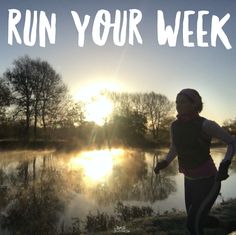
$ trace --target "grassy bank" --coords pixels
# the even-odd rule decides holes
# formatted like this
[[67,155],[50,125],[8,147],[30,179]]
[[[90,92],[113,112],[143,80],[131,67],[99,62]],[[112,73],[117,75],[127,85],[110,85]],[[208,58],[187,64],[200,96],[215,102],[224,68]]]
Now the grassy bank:
[[[119,233],[119,229],[114,229],[109,231],[97,233],[95,233],[99,235],[118,234],[143,235],[153,234],[151,235],[181,235],[185,234],[186,230],[185,231],[186,214],[183,212],[170,212],[163,215],[157,215],[149,217],[142,218],[138,218],[131,221],[122,225]],[[236,220],[236,199],[233,199],[215,207],[214,207],[211,214],[217,217],[222,221],[226,222],[232,220]],[[217,228],[205,228],[206,235],[224,235],[229,234],[224,227],[219,227]]]

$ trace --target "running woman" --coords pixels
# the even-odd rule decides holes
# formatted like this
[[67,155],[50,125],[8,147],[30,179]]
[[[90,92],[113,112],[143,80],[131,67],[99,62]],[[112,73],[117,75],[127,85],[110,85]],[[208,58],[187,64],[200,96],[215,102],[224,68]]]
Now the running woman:
[[[203,107],[202,98],[196,90],[192,89],[184,89],[178,93],[176,100],[177,120],[174,121],[171,126],[171,143],[169,151],[165,159],[159,162],[154,169],[155,173],[159,173],[159,171],[167,167],[174,158],[178,155],[179,171],[184,174],[185,196],[185,202],[187,214],[187,227],[191,234],[192,235],[204,235],[203,227],[205,222],[211,218],[211,222],[217,226],[219,222],[216,218],[208,216],[209,212],[215,201],[220,191],[221,185],[221,181],[229,178],[228,169],[231,163],[232,158],[235,152],[235,139],[223,129],[215,122],[200,116],[199,115]],[[227,144],[227,150],[223,159],[220,164],[218,171],[210,154],[210,146],[212,137],[219,139]]]

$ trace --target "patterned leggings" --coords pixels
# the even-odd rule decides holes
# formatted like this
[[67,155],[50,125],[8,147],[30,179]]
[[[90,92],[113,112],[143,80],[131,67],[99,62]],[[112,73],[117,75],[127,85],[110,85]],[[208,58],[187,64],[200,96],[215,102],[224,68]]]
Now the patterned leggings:
[[[221,186],[221,182],[215,180],[215,176],[207,178],[203,179],[192,180],[185,178],[185,202],[187,214],[187,227],[191,234],[192,235],[204,235],[203,229],[204,225],[210,217],[208,219],[208,215],[220,191]],[[217,221],[214,222],[217,223]]]

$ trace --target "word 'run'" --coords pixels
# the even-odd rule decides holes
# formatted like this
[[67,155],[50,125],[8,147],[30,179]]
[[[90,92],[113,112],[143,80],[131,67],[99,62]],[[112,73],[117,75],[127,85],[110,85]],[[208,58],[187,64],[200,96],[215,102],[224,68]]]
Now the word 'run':
[[[226,34],[223,29],[223,27],[230,18],[230,14],[228,13],[223,17],[221,19],[215,15],[209,16],[209,11],[202,10],[197,12],[193,11],[178,11],[175,16],[175,22],[174,26],[166,25],[165,18],[163,11],[157,9],[157,41],[159,45],[167,45],[171,47],[176,47],[178,37],[181,33],[183,40],[182,42],[184,47],[210,47],[208,46],[216,47],[218,38],[227,49],[231,49],[232,47]],[[131,9],[122,11],[116,10],[113,16],[108,10],[101,9],[96,14],[92,21],[90,15],[84,15],[82,18],[77,11],[70,11],[78,34],[78,46],[82,48],[85,44],[86,31],[90,23],[92,28],[92,34],[91,36],[94,43],[99,46],[104,46],[106,43],[110,34],[112,34],[113,43],[117,46],[123,46],[126,42],[133,46],[136,41],[139,44],[143,44],[142,36],[140,32],[139,25],[142,20],[142,12],[137,9]],[[48,36],[49,44],[55,44],[56,40],[56,14],[52,13],[49,20],[44,11],[34,11],[26,10],[25,14],[23,31],[20,32],[19,24],[22,20],[22,15],[20,11],[16,9],[9,9],[8,24],[8,44],[12,46],[14,37],[18,44],[22,44],[22,42],[27,46],[35,46],[38,36],[39,46],[44,48],[46,45],[46,35]],[[207,42],[205,37],[209,32],[204,30],[204,22],[206,17],[211,17],[209,22],[211,22],[209,42]],[[190,30],[190,19],[193,15],[197,16],[195,31]],[[190,37],[195,37],[196,43],[190,40]]]

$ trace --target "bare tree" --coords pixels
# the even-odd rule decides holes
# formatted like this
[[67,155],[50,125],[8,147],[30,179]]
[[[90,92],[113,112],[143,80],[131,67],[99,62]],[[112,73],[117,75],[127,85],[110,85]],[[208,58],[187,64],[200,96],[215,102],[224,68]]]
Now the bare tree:
[[52,129],[59,128],[69,128],[80,125],[84,122],[85,118],[85,107],[83,103],[81,102],[74,102],[72,98],[69,96],[65,95],[65,97],[61,96],[62,99],[57,101],[60,102],[56,104],[52,104],[48,109],[47,116],[46,116],[49,127],[54,128]]
[[7,85],[5,80],[1,78],[0,79],[0,117],[1,121],[5,120],[6,118],[6,109],[9,105],[10,107],[11,101],[12,103],[12,98],[9,87]]
[[161,94],[157,94],[153,92],[149,93],[144,94],[144,98],[145,108],[147,116],[149,127],[150,127],[153,138],[158,139],[160,130],[165,124],[166,126],[166,120],[168,120],[172,114],[173,110],[173,104],[166,96]]
[[32,112],[33,92],[32,83],[32,60],[27,56],[18,59],[13,62],[13,68],[9,69],[5,72],[4,76],[10,83],[10,87],[14,98],[15,104],[17,107],[19,113],[23,112],[25,116],[25,132],[26,136],[28,136]]
[[234,119],[229,119],[224,121],[223,123],[223,127],[233,135],[235,135],[236,137],[236,118]]
[[45,130],[47,126],[51,120],[53,116],[56,117],[55,114],[57,114],[59,109],[62,107],[62,102],[67,102],[68,90],[66,86],[62,81],[61,77],[53,70],[48,70],[46,80],[45,78],[43,89],[41,95],[41,104],[40,102],[41,108],[41,115],[43,127]]
[[32,122],[33,122],[34,132],[35,139],[37,135],[37,128],[41,122],[45,130],[48,123],[47,122],[53,114],[57,112],[61,105],[62,101],[66,103],[65,98],[67,95],[68,91],[60,76],[56,72],[48,62],[37,59],[32,59],[28,56],[23,56],[14,61],[12,69],[8,69],[5,73],[5,77],[10,83],[10,87],[12,91],[16,107],[18,117],[23,113],[25,117],[25,127],[26,137],[30,136],[29,135],[29,129]]
[[152,92],[148,93],[120,93],[119,97],[114,97],[116,98],[116,102],[119,102],[120,108],[120,110],[128,110],[137,111],[142,114],[146,116],[149,128],[150,129],[153,136],[153,138],[158,138],[159,133],[160,129],[166,127],[166,124],[170,122],[169,121],[173,111],[173,104],[165,95],[154,93],[156,92]]
[[119,115],[123,115],[129,113],[132,109],[131,94],[126,92],[107,92],[106,94],[111,101],[113,102],[113,106],[114,112],[115,113]]
[[111,92],[113,93],[108,93],[108,97],[113,101],[115,109],[115,114],[122,115],[127,115],[131,112],[137,112],[141,114],[147,118],[147,125],[154,139],[158,140],[160,134],[162,130],[166,130],[169,131],[169,123],[173,120],[172,116],[173,112],[173,103],[164,95],[153,92],[147,93],[121,93]]

